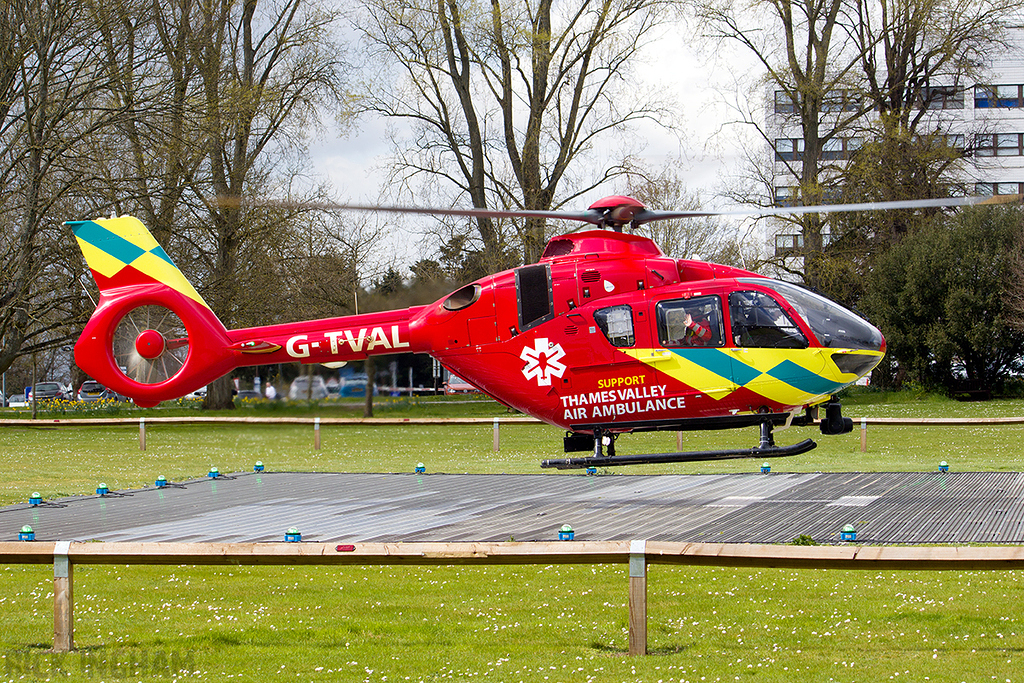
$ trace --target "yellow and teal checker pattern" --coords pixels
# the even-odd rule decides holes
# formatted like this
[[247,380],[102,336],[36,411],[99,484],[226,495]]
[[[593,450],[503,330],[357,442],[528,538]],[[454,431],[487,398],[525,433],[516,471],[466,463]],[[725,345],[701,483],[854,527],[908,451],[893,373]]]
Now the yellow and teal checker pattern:
[[207,304],[176,266],[141,221],[132,216],[122,216],[116,218],[69,222],[90,269],[109,279],[114,279],[125,268],[129,266],[152,279],[209,308]]
[[745,388],[779,404],[794,406],[816,403],[856,381],[860,376],[852,373],[843,373],[832,359],[833,354],[860,354],[881,360],[882,352],[842,349],[811,348],[807,349],[731,348],[705,348],[678,349],[620,349],[631,356],[662,373],[719,401],[740,389]]

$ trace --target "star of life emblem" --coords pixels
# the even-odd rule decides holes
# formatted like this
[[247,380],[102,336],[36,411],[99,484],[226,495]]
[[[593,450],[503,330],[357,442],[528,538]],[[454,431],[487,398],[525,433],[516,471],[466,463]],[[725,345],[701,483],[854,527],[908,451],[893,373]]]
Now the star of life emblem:
[[551,386],[553,376],[561,378],[567,367],[559,361],[566,355],[560,344],[551,345],[547,338],[537,338],[533,347],[523,347],[520,357],[526,364],[522,370],[526,379],[536,379],[538,386]]

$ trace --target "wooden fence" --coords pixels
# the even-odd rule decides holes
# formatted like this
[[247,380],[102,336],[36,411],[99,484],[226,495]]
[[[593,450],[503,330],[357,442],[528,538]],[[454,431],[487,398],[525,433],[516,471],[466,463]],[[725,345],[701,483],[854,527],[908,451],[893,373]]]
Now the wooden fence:
[[500,427],[510,425],[545,425],[542,421],[529,417],[511,416],[487,418],[393,418],[283,417],[222,417],[195,416],[191,417],[109,418],[88,418],[8,419],[0,419],[0,426],[37,427],[93,427],[138,425],[140,450],[146,450],[146,425],[203,424],[257,424],[280,425],[308,425],[313,427],[314,450],[321,450],[320,425],[349,426],[399,426],[422,425],[440,426],[449,425],[492,425],[494,453],[500,451]]
[[556,542],[343,544],[321,543],[156,543],[0,542],[0,564],[52,564],[54,568],[54,652],[70,652],[73,648],[73,569],[75,565],[119,565],[123,564],[178,565],[511,565],[552,564],[628,564],[629,655],[642,655],[647,653],[647,564],[773,568],[881,570],[1004,570],[1024,568],[1024,546],[954,547],[796,546],[664,542],[639,540],[599,542],[560,541]]
[[[492,448],[495,453],[500,451],[500,426],[541,425],[546,423],[531,417],[511,416],[487,418],[383,418],[285,417],[191,416],[187,417],[114,418],[94,418],[0,419],[0,426],[39,427],[88,427],[138,425],[140,450],[146,450],[146,425],[175,424],[231,424],[312,425],[314,449],[321,450],[321,425],[346,426],[361,426],[458,425],[467,426],[492,424]],[[859,423],[861,431],[861,452],[867,452],[867,429],[869,425],[884,426],[973,426],[1024,425],[1024,416],[989,418],[856,418],[855,424]],[[677,449],[683,449],[683,432],[677,432]]]

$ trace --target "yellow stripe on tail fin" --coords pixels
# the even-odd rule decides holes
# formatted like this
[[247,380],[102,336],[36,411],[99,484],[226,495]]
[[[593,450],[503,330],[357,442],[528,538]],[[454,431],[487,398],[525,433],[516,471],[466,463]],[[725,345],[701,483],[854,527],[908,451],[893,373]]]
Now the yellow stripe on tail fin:
[[188,281],[140,220],[128,215],[114,218],[69,222],[85,258],[101,290],[127,285],[155,283],[164,285],[208,308],[208,304]]

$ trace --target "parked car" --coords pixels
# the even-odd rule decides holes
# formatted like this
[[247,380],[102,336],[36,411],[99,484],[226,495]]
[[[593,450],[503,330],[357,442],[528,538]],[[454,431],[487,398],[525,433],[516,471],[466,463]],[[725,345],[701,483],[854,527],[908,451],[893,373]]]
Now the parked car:
[[207,393],[208,387],[204,386],[188,394],[183,398],[190,399],[203,399]]
[[237,399],[262,399],[263,397],[259,391],[248,389],[239,390],[238,391],[235,397]]
[[447,379],[444,384],[444,390],[446,394],[451,394],[474,393],[478,391],[476,387],[457,376],[453,374],[449,374]]
[[95,381],[90,380],[84,382],[80,388],[77,395],[77,399],[84,402],[95,401],[103,399],[118,401],[123,401],[127,400],[125,397]]
[[23,407],[27,406],[26,395],[24,391],[19,392],[15,392],[9,395],[6,399],[5,406],[10,407]]
[[311,393],[309,389],[308,376],[298,376],[291,384],[288,396],[289,400],[307,400],[307,398],[314,400],[321,400],[327,397],[328,394],[324,378],[316,374],[312,378],[313,381]]
[[34,393],[31,387],[28,396],[28,402],[34,399],[38,401],[47,400],[67,400],[69,396],[64,387],[59,382],[37,382],[34,388]]
[[339,395],[345,397],[365,396],[368,379],[366,373],[358,373],[348,377],[343,378],[339,386]]

